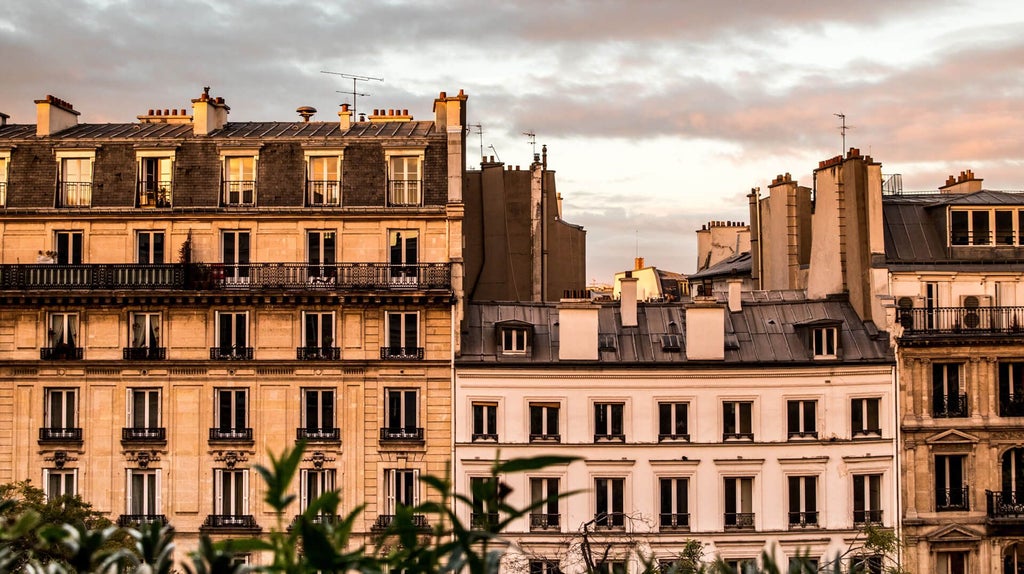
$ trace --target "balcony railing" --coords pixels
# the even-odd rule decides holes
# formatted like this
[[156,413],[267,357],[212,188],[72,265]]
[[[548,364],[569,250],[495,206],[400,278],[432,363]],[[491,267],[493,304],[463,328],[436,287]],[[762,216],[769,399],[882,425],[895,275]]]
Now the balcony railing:
[[810,440],[819,438],[817,431],[788,431],[787,435],[789,440],[795,440],[806,439]]
[[625,528],[625,513],[619,512],[612,512],[608,513],[604,512],[596,513],[593,523],[596,528],[600,529],[621,530]]
[[661,513],[659,516],[659,525],[661,530],[688,530],[690,527],[690,517],[689,513]]
[[529,434],[529,442],[537,442],[560,443],[560,434]]
[[494,433],[473,433],[471,437],[471,442],[497,442],[499,438],[498,434]]
[[496,511],[492,513],[478,512],[471,513],[470,528],[477,530],[490,530],[498,526],[499,520],[499,515]]
[[881,524],[883,519],[883,511],[879,509],[874,510],[854,510],[853,517],[855,525],[876,524]]
[[625,434],[621,433],[614,434],[610,433],[604,433],[600,434],[594,434],[594,443],[603,442],[625,442]]
[[690,434],[681,434],[677,433],[675,434],[658,434],[658,442],[676,441],[683,442],[690,442]]
[[726,512],[724,515],[724,525],[726,530],[753,530],[755,527],[755,513],[732,513]]
[[210,360],[252,360],[254,356],[254,347],[233,346],[235,347],[214,347],[210,348]]
[[297,360],[339,360],[341,356],[340,347],[297,347],[296,352]]
[[233,529],[256,530],[260,529],[253,515],[234,515],[212,514],[207,516],[201,528],[208,529]]
[[852,428],[852,438],[864,438],[881,437],[882,433],[881,428]]
[[723,441],[754,441],[754,434],[751,432],[727,432],[723,434]]
[[422,204],[421,184],[421,180],[390,180],[388,194],[388,206],[392,207],[413,206],[418,206]]
[[897,309],[897,320],[904,330],[904,336],[913,335],[919,336],[938,335],[969,335],[990,333],[997,334],[1017,334],[1024,335],[1024,307],[953,307]]
[[237,206],[248,207],[255,206],[255,197],[256,181],[229,180],[223,182],[223,188],[222,203],[226,206]]
[[216,427],[209,429],[209,440],[214,441],[253,441],[253,428],[220,428]]
[[[329,524],[332,525],[336,525],[341,522],[341,518],[337,514],[318,513],[309,517],[311,523],[325,525]],[[295,515],[292,520],[288,528],[291,530],[299,521],[302,515]]]
[[138,184],[138,206],[144,208],[171,208],[171,203],[172,181],[140,181]]
[[307,205],[313,207],[341,206],[341,182],[337,181],[307,181]]
[[424,441],[424,427],[406,427],[402,428],[382,427],[380,430],[380,441]]
[[[396,514],[383,514],[378,516],[373,525],[371,530],[378,531],[387,529],[394,522]],[[428,529],[429,526],[425,515],[415,514],[411,516],[413,526],[419,529]]]
[[166,359],[166,347],[128,347],[123,349],[123,360],[162,360]]
[[304,427],[296,428],[296,440],[319,441],[328,441],[333,442],[340,441],[340,429],[336,427],[324,427],[318,428]]
[[78,427],[52,428],[54,427],[43,427],[39,429],[39,442],[81,442],[83,434],[82,428]]
[[399,347],[387,346],[380,348],[380,358],[383,360],[422,360],[424,357],[424,347]]
[[962,511],[969,510],[969,486],[965,485],[960,487],[943,489],[937,492],[936,501],[936,511]]
[[556,530],[560,529],[560,514],[556,513],[530,513],[530,530],[533,531]]
[[811,511],[795,512],[791,511],[788,514],[789,527],[796,527],[804,528],[811,527],[818,527],[818,511]]
[[166,429],[163,427],[126,427],[122,429],[122,441],[137,441],[141,442],[152,441],[166,441]]
[[956,418],[969,416],[968,403],[968,396],[965,394],[947,395],[941,397],[941,401],[933,405],[933,416],[936,418]]
[[57,207],[89,207],[91,204],[91,198],[92,182],[67,182],[61,181],[58,186],[57,201]]
[[40,349],[40,360],[83,360],[83,348],[79,347],[61,346],[56,347],[44,347]]
[[987,507],[987,513],[988,517],[1002,519],[1011,519],[1024,521],[1024,495],[1017,492],[1000,492],[986,491]]
[[147,524],[158,523],[162,525],[167,525],[167,519],[165,515],[161,514],[121,514],[116,521],[117,525],[122,528],[132,527],[137,528]]
[[208,264],[204,263],[182,264],[58,264],[37,263],[0,265],[0,290],[108,290],[259,291],[267,289],[338,292],[363,291],[449,290],[451,286],[451,266],[447,263],[424,263],[395,266],[385,263],[333,263],[329,264],[285,263]]
[[1001,395],[999,401],[999,416],[1004,417],[1013,417],[1024,416],[1024,396],[1012,394]]

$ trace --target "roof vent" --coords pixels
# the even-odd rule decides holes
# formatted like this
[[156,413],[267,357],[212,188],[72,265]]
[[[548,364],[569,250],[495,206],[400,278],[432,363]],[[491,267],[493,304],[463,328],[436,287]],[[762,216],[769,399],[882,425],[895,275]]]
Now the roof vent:
[[308,106],[301,106],[296,109],[297,113],[303,118],[304,122],[308,123],[313,115],[317,113],[316,107]]

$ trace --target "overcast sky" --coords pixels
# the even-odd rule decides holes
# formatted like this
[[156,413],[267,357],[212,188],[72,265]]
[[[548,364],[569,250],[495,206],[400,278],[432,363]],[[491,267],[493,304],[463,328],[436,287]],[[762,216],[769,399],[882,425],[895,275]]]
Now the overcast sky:
[[[902,173],[905,190],[936,189],[950,173],[972,168],[989,189],[1024,190],[1021,149],[1024,133],[1024,6],[1019,0],[962,2],[931,0],[834,2],[830,1],[600,1],[518,0],[500,3],[476,0],[416,1],[140,1],[6,0],[0,16],[0,109],[15,123],[35,122],[33,101],[49,93],[73,103],[86,123],[131,121],[150,108],[186,108],[207,84],[231,106],[230,120],[293,120],[300,104],[320,109],[317,119],[333,121],[339,104],[350,100],[351,82],[321,70],[384,78],[359,84],[358,108],[407,108],[418,119],[432,118],[432,100],[441,92],[467,91],[470,123],[482,125],[483,154],[526,168],[533,152],[526,132],[536,132],[537,150],[545,143],[564,203],[564,218],[588,230],[588,280],[610,282],[613,272],[630,268],[637,250],[651,266],[692,273],[696,261],[694,231],[709,219],[748,220],[745,194],[787,171],[807,186],[818,161],[841,153],[838,112],[848,117],[847,147],[856,146],[883,164],[883,173]],[[482,139],[475,131],[469,136],[469,167],[477,166]]]

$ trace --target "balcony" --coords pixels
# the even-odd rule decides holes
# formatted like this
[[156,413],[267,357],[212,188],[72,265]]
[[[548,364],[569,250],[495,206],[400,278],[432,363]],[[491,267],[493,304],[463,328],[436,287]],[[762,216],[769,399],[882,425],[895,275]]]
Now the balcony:
[[166,442],[166,429],[163,427],[126,427],[122,429],[122,441],[127,442]]
[[336,442],[340,441],[340,429],[335,427],[311,428],[313,427],[301,427],[296,429],[296,440],[303,440],[317,442]]
[[755,530],[755,513],[732,513],[726,512],[724,515],[724,525],[726,530]]
[[226,206],[249,207],[254,207],[256,204],[255,199],[256,181],[233,180],[223,181],[223,186],[222,205]]
[[818,511],[806,511],[804,512],[788,512],[788,519],[790,528],[814,528],[818,527]]
[[612,512],[610,513],[600,512],[595,515],[593,522],[595,529],[604,530],[625,530],[625,513],[619,512]]
[[472,512],[470,519],[470,528],[476,530],[492,530],[496,528],[499,522],[499,514],[496,512]]
[[532,443],[545,443],[560,443],[560,434],[529,434],[529,441]]
[[[341,522],[341,518],[335,514],[319,513],[308,517],[309,521],[313,524],[337,526]],[[288,528],[290,530],[298,524],[303,515],[295,515],[292,520]]]
[[497,433],[474,433],[471,437],[471,442],[498,442],[499,438]]
[[658,434],[658,442],[690,442],[690,434]]
[[991,335],[1001,335],[1024,336],[1024,307],[953,307],[897,309],[897,320],[904,330],[903,337],[949,337]]
[[340,347],[298,347],[296,350],[296,356],[297,360],[314,361],[325,361],[323,360],[334,361],[341,359]]
[[554,513],[530,513],[530,531],[537,531],[560,530],[560,514]]
[[82,442],[83,431],[81,427],[67,427],[63,428],[45,427],[39,428],[39,442]]
[[421,189],[422,185],[420,180],[390,180],[389,183],[387,207],[407,207],[420,206],[422,203],[422,198]]
[[123,349],[123,360],[166,360],[166,347],[129,347]]
[[253,441],[253,428],[215,428],[209,428],[209,441],[226,441],[249,442]]
[[337,181],[307,181],[307,205],[311,207],[336,207],[341,205],[341,182]]
[[969,485],[964,485],[957,488],[950,488],[939,490],[936,494],[936,511],[964,511],[969,510]]
[[424,441],[424,427],[407,427],[403,428],[383,427],[380,430],[380,441],[384,442],[393,441],[415,441],[420,442]]
[[252,360],[254,355],[254,347],[249,347],[236,346],[232,347],[216,347],[210,348],[210,359],[222,361],[243,360]]
[[138,184],[138,207],[143,208],[171,208],[171,201],[172,181],[140,181]]
[[723,435],[723,441],[754,441],[754,434],[751,432],[724,432]]
[[957,395],[950,395],[941,397],[941,401],[933,405],[933,417],[938,418],[957,418],[969,416],[968,397],[965,393]]
[[380,348],[380,358],[383,360],[423,360],[424,356],[424,347],[396,347],[388,346]]
[[883,511],[879,509],[873,510],[855,510],[853,516],[854,524],[860,526],[860,525],[875,524],[881,524],[883,519]]
[[[377,517],[372,527],[372,531],[380,531],[385,530],[390,527],[395,520],[396,516],[395,514],[382,514]],[[418,514],[414,514],[409,516],[414,527],[423,530],[429,529],[429,525],[425,515]]]
[[166,516],[162,514],[121,514],[116,521],[117,526],[123,528],[138,528],[145,525],[155,523],[165,526],[168,522]]
[[594,443],[602,443],[615,442],[620,443],[625,442],[625,434],[619,433],[615,434],[594,434]]
[[1019,417],[1024,416],[1024,397],[1018,395],[1012,394],[1001,394],[999,401],[999,416],[1004,417]]
[[690,517],[689,513],[661,513],[659,516],[659,524],[660,530],[689,530],[690,526]]
[[58,183],[57,198],[57,207],[89,207],[91,204],[91,198],[92,182],[69,182],[63,181]]
[[788,440],[813,440],[818,438],[818,435],[817,431],[788,431],[787,438],[788,436]]
[[234,515],[212,514],[208,515],[201,527],[201,531],[208,530],[242,531],[249,532],[259,532],[261,529],[257,523],[253,515]]
[[40,349],[40,360],[83,360],[83,348],[79,347],[65,346],[58,346],[56,347],[44,347]]
[[271,289],[310,292],[353,292],[376,291],[384,292],[451,290],[451,266],[447,263],[402,264],[398,273],[393,265],[385,263],[342,263],[320,264],[268,262],[226,266],[218,263],[164,264],[99,263],[95,264],[57,264],[45,263],[0,265],[0,290],[8,291],[83,290],[206,291],[256,292]]

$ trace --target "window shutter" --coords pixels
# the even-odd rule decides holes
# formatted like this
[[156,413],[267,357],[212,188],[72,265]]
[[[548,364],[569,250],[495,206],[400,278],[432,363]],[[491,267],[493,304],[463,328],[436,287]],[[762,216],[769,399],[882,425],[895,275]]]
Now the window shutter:
[[155,507],[153,510],[153,514],[162,514],[162,481],[161,477],[162,471],[160,468],[155,471]]
[[306,469],[300,469],[300,509],[303,513],[308,508],[309,504],[309,498],[310,494],[309,490],[310,470]]
[[394,470],[384,470],[385,494],[386,494],[385,505],[385,512],[382,514],[394,514],[397,503],[396,496],[397,482]]
[[126,400],[125,404],[126,412],[126,421],[125,426],[129,427],[133,427],[133,418],[134,396],[133,389],[128,388],[130,389],[126,389]]
[[132,476],[132,469],[126,469],[126,498],[126,514],[132,514],[133,510],[133,499]]
[[221,515],[225,514],[223,500],[224,493],[223,482],[223,470],[219,469],[214,469],[214,480],[215,510],[214,514]]
[[415,469],[408,474],[410,484],[409,485],[411,496],[412,505],[416,507],[419,503],[419,471]]
[[245,515],[249,514],[249,474],[248,470],[241,471],[243,484],[243,489],[242,506],[239,513]]

